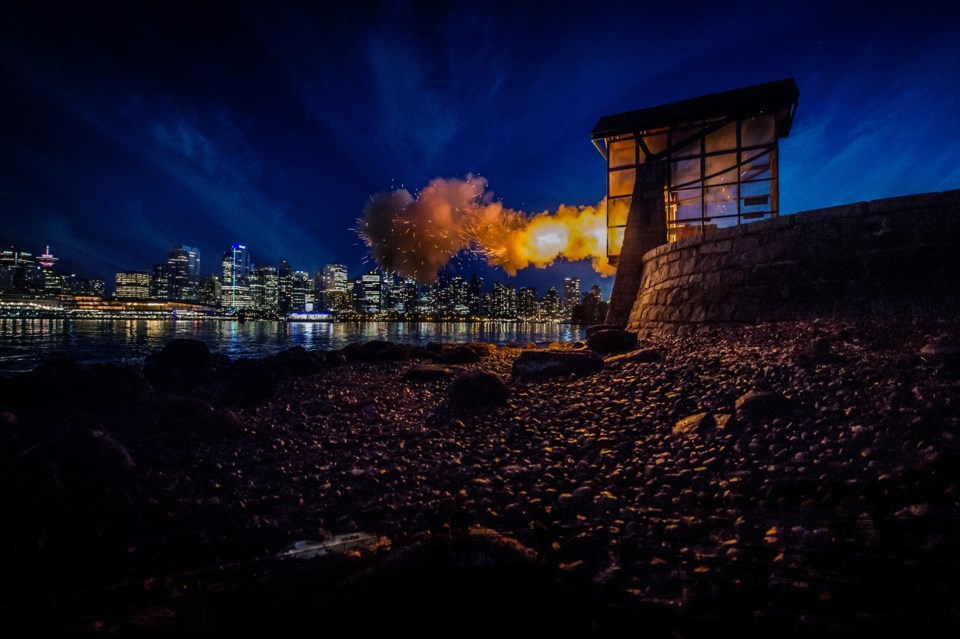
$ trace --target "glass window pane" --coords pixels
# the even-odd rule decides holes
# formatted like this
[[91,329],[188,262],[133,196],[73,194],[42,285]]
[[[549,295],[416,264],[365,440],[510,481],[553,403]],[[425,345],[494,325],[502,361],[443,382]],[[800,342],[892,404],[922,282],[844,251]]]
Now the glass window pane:
[[707,184],[718,184],[735,183],[737,180],[737,171],[735,171],[737,159],[737,155],[735,152],[711,156],[706,156],[705,161],[706,165],[705,174],[707,180]]
[[741,146],[745,147],[771,144],[775,143],[774,124],[773,116],[768,114],[751,118],[748,118],[741,121]]
[[700,219],[702,216],[702,193],[700,188],[694,189],[685,189],[671,192],[671,202],[675,202],[676,206],[675,219],[679,221],[685,220]]
[[661,152],[666,149],[667,143],[667,138],[666,133],[647,135],[643,137],[643,140],[651,154],[656,154]]
[[726,216],[732,216],[735,220],[737,213],[737,204],[738,190],[736,185],[719,186],[709,187],[706,190],[706,217],[711,219]]
[[766,180],[762,181],[741,184],[740,190],[741,204],[741,211],[743,219],[759,219],[765,216],[765,213],[769,212],[771,204],[771,181]]
[[612,227],[625,225],[626,223],[632,198],[629,197],[625,198],[619,198],[608,200],[608,207],[607,226]]
[[620,255],[622,249],[625,227],[616,227],[608,229],[608,233],[607,254],[612,256],[615,255]]
[[[697,155],[701,155],[701,145],[702,139],[698,137],[691,142],[679,148],[672,150],[671,157],[679,157]],[[700,127],[684,127],[675,129],[671,131],[671,145],[676,145],[693,136],[699,135]]]
[[628,196],[633,194],[636,172],[635,168],[629,168],[615,171],[610,171],[609,176],[609,184],[608,195],[611,197],[624,196]]
[[609,142],[609,164],[610,168],[629,166],[635,165],[635,140],[632,138],[628,139]]
[[740,169],[740,179],[745,181],[749,180],[768,179],[771,177],[771,155],[769,151],[759,154],[755,151],[746,151],[742,153],[743,163]]
[[736,123],[732,122],[711,133],[705,139],[705,147],[707,153],[721,151],[736,150]]
[[701,172],[701,162],[699,157],[686,160],[675,161],[671,163],[671,184],[676,187],[698,182],[702,179]]

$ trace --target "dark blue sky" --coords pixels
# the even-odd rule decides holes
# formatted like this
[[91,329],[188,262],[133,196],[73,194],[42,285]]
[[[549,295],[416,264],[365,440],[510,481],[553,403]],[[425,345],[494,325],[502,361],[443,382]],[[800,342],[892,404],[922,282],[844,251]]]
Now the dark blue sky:
[[[258,265],[286,257],[295,268],[312,271],[326,262],[345,262],[353,275],[360,272],[365,252],[352,229],[370,194],[401,186],[417,191],[433,178],[481,174],[506,206],[534,212],[565,204],[594,204],[604,196],[604,161],[590,143],[590,131],[599,116],[787,77],[795,78],[802,94],[793,133],[781,143],[781,206],[786,213],[867,199],[960,187],[960,11],[925,3],[835,2],[794,3],[423,3],[352,3],[337,12],[310,4],[136,3],[4,3],[0,16],[0,242],[39,253],[49,243],[66,271],[111,281],[116,270],[147,268],[180,242],[200,247],[204,272],[213,272],[230,243],[246,243]],[[573,273],[589,284],[599,280],[585,262],[522,272],[514,281],[544,288]]]

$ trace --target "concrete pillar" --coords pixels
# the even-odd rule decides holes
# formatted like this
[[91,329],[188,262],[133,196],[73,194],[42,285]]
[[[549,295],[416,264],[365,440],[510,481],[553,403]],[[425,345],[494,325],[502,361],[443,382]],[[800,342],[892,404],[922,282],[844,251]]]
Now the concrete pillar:
[[642,163],[637,170],[632,200],[627,219],[622,247],[605,323],[620,326],[626,325],[641,283],[644,253],[666,243],[667,233],[664,193],[667,165],[665,161]]

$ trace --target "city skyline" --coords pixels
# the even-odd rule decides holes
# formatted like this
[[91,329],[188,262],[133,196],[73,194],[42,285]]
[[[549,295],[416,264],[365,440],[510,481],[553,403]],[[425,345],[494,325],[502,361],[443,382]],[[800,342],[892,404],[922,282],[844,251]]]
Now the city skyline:
[[274,266],[253,263],[249,248],[236,242],[222,255],[219,274],[200,275],[201,254],[197,248],[180,244],[168,250],[166,262],[154,263],[150,269],[119,270],[111,281],[112,287],[101,279],[87,279],[56,269],[61,259],[53,254],[48,245],[38,257],[14,247],[0,251],[0,307],[17,314],[78,312],[82,314],[124,313],[162,315],[182,310],[195,315],[265,319],[302,318],[318,313],[333,319],[437,320],[442,319],[512,319],[542,321],[602,322],[605,311],[604,292],[597,283],[585,285],[583,294],[579,278],[567,277],[542,291],[536,287],[494,280],[488,288],[485,278],[474,273],[467,280],[450,267],[441,268],[432,284],[423,284],[401,274],[373,267],[351,278],[346,265],[331,263],[312,273],[298,270],[285,258]]
[[[569,205],[596,205],[605,194],[604,161],[589,142],[590,132],[598,117],[780,78],[795,77],[801,102],[791,135],[780,144],[782,214],[887,196],[956,188],[960,173],[951,159],[960,153],[960,125],[951,110],[960,90],[939,73],[960,61],[953,37],[960,15],[924,3],[879,9],[874,4],[813,2],[787,10],[759,3],[736,3],[723,12],[678,13],[677,9],[614,2],[595,7],[507,6],[424,8],[387,3],[339,9],[218,3],[197,7],[112,4],[72,7],[16,2],[5,5],[0,22],[0,111],[7,133],[0,142],[0,218],[4,223],[4,240],[38,254],[48,243],[71,271],[105,279],[147,254],[161,254],[182,241],[211,257],[234,241],[255,247],[263,264],[304,255],[301,268],[311,273],[326,263],[343,263],[356,273],[370,257],[353,229],[372,195],[403,188],[415,194],[433,179],[483,175],[496,201],[529,214]],[[563,276],[593,277],[589,264],[583,261],[520,271],[513,282],[537,287]],[[472,255],[460,258],[463,271],[503,277]],[[216,271],[216,259],[203,262],[204,272]]]
[[[235,243],[224,252],[221,260],[206,259],[206,263],[215,262],[215,266],[200,271],[200,250],[180,243],[168,249],[167,263],[154,262],[147,266],[122,269],[105,278],[88,277],[85,273],[71,272],[69,258],[65,261],[58,255],[52,255],[50,245],[45,245],[45,253],[37,254],[13,243],[0,250],[12,260],[18,255],[25,255],[41,274],[100,281],[108,291],[115,287],[117,277],[121,274],[143,274],[146,278],[144,286],[150,287],[150,296],[160,299],[192,299],[200,294],[180,296],[174,294],[169,295],[157,290],[157,276],[165,279],[178,278],[176,290],[191,286],[186,280],[187,269],[192,275],[193,287],[213,276],[224,279],[224,261],[233,248],[234,253],[238,248],[244,251],[246,263],[244,270],[247,275],[262,267],[274,268],[283,263],[291,264],[286,258],[281,258],[277,263],[269,264],[260,263],[252,259],[253,253],[244,245]],[[363,263],[353,279],[349,276],[350,270],[344,265],[336,263],[327,263],[312,271],[293,268],[296,272],[308,273],[313,280],[319,278],[326,268],[332,266],[345,268],[344,277],[351,281],[359,280],[363,275],[373,270],[390,275],[374,263]],[[479,274],[474,271],[462,271],[454,263],[438,271],[438,276],[469,278]],[[597,274],[584,280],[586,288],[596,285],[602,292],[604,298],[608,297],[611,281],[604,281]],[[539,288],[514,281],[505,273],[499,272],[500,277],[507,280],[507,284],[516,288]],[[0,292],[5,291],[15,292],[12,287],[0,280]],[[180,270],[175,270],[174,260],[183,264]],[[582,278],[572,276],[579,282]]]

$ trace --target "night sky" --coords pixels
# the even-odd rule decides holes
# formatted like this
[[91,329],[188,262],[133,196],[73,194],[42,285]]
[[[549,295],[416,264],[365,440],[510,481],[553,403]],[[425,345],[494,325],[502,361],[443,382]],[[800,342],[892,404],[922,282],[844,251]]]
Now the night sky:
[[[371,193],[402,187],[419,191],[431,178],[481,174],[504,205],[533,213],[565,204],[595,204],[604,196],[604,161],[590,142],[590,131],[600,116],[792,76],[802,93],[792,135],[781,142],[781,207],[787,213],[881,197],[960,188],[960,10],[917,1],[886,8],[883,2],[736,3],[471,3],[426,4],[353,2],[336,12],[311,3],[272,6],[235,3],[137,4],[7,2],[0,11],[0,242],[39,254],[48,243],[65,271],[112,281],[117,270],[147,269],[177,243],[200,247],[203,273],[217,272],[221,255],[235,241],[249,246],[255,264],[275,264],[279,257],[310,273],[327,262],[344,262],[354,277],[363,268],[365,250],[352,229]],[[598,280],[586,261],[521,272],[514,282],[546,288],[573,274],[589,285]],[[477,261],[463,260],[465,273],[479,267]],[[506,279],[506,275],[485,268],[487,278]]]

